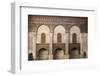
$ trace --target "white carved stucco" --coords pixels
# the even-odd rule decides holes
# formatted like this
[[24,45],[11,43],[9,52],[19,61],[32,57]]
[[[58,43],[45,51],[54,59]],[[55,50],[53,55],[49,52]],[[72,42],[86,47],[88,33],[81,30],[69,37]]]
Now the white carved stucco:
[[[29,53],[32,52],[33,54],[34,59],[36,55],[35,56],[36,44],[37,43],[41,43],[41,34],[44,33],[46,34],[46,43],[47,43],[51,44],[50,47],[51,48],[52,48],[52,39],[53,37],[54,41],[53,43],[57,43],[57,34],[60,33],[62,34],[62,43],[65,43],[66,45],[66,52],[65,50],[66,56],[68,56],[68,50],[69,52],[68,48],[68,44],[71,43],[72,43],[72,34],[75,33],[77,34],[77,43],[80,43],[80,48],[81,56],[84,52],[84,50],[87,54],[88,47],[88,43],[87,45],[88,41],[87,42],[88,38],[88,34],[86,33],[82,33],[80,32],[80,28],[76,26],[71,27],[69,32],[66,33],[65,28],[61,25],[56,26],[54,30],[54,33],[50,33],[50,31],[49,27],[45,25],[41,25],[38,29],[37,34],[33,32],[29,32],[28,35],[28,45]],[[51,56],[52,54],[52,49],[50,49],[49,53],[50,55]],[[36,40],[36,43],[33,43],[35,42]],[[51,57],[49,57],[51,58],[53,57]],[[67,58],[69,57],[65,57]]]
[[77,36],[77,43],[81,43],[81,35],[79,27],[75,26],[73,26],[72,28],[71,26],[70,33],[70,43],[72,43],[72,36],[74,32]]
[[32,43],[33,39],[33,34],[34,33],[30,32],[28,34],[28,49],[30,49],[30,52],[32,50],[33,46],[33,41]]
[[57,43],[57,34],[60,33],[61,33],[62,37],[62,43],[65,43],[66,41],[66,37],[65,28],[61,25],[57,26],[56,26],[54,30],[54,43]]
[[44,33],[45,33],[46,37],[46,43],[50,43],[50,31],[49,27],[45,25],[41,25],[38,29],[37,36],[37,43],[41,43],[41,34]]

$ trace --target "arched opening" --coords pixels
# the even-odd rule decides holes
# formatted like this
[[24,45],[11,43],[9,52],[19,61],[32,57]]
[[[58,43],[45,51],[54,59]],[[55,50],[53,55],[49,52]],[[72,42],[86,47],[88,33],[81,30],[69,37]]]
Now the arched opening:
[[45,25],[42,25],[38,27],[37,34],[37,38],[36,41],[37,39],[36,43],[42,44],[40,43],[47,43],[45,44],[50,43],[50,31],[49,27]]
[[66,38],[65,34],[66,32],[64,27],[62,26],[64,25],[59,25],[55,27],[54,30],[54,43],[65,43],[66,42]]
[[72,36],[72,41],[73,43],[77,43],[77,37],[76,33],[73,33]]
[[45,33],[42,33],[41,36],[41,43],[46,43],[46,37]]
[[61,43],[62,41],[62,37],[61,33],[58,33],[57,36],[57,43]]
[[57,48],[54,53],[54,59],[64,59],[64,50],[61,48]]
[[81,37],[80,28],[77,26],[72,26],[70,30],[70,43],[80,43],[81,41]]
[[37,56],[38,60],[48,60],[48,50],[44,48],[41,48],[38,53],[38,58]]
[[79,58],[79,50],[76,48],[72,48],[70,52],[70,58]]

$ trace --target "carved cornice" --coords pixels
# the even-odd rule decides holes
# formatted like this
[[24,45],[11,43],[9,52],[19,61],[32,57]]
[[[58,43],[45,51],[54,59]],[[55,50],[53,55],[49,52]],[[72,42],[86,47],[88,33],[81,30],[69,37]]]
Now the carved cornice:
[[62,16],[30,16],[29,22],[38,23],[84,23],[86,19],[86,17],[68,17],[64,16],[66,17]]
[[[87,28],[87,18],[85,17],[64,17],[60,16],[62,17],[56,16],[29,16],[28,19],[29,17],[28,22],[29,26],[32,26],[28,28],[31,28],[32,31],[36,30],[34,31],[36,31],[38,27],[38,26],[42,25],[46,25],[49,26],[50,30],[50,31],[55,30],[53,28],[58,25],[63,25],[67,31],[71,26],[76,25],[77,27],[78,25],[80,29],[82,29],[83,33],[84,32],[88,30],[84,28]],[[82,26],[83,27],[81,27],[81,26]]]

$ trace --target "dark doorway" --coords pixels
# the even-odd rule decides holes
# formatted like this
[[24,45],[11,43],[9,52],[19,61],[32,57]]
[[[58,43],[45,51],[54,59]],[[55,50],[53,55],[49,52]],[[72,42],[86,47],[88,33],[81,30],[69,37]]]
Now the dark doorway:
[[61,48],[57,48],[54,52],[54,59],[64,59],[64,50]]
[[48,50],[44,48],[41,48],[39,51],[37,56],[38,60],[48,60]]
[[74,58],[72,59],[76,58],[80,58],[79,54],[79,50],[76,48],[72,48],[70,52],[70,58]]
[[28,55],[28,60],[31,61],[33,60],[33,55],[34,54],[30,53]]

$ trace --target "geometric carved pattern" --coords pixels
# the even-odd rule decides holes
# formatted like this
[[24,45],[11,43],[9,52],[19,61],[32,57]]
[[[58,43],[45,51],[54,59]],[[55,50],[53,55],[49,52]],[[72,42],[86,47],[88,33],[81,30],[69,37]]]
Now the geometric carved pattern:
[[[87,17],[70,17],[64,16],[66,17],[62,16],[50,16],[34,15],[29,15],[28,18],[28,27],[29,31],[28,31],[29,33],[32,32],[36,33],[36,36],[33,36],[33,42],[34,40],[33,45],[34,43],[32,53],[29,54],[30,61],[31,60],[40,60],[57,59],[74,58],[80,58],[81,55],[82,57],[81,53],[82,51],[86,52],[83,54],[86,58],[87,53],[83,48],[87,49],[87,46],[83,45],[82,40],[88,39],[87,38],[88,22]],[[34,57],[34,56],[34,52],[37,55],[35,55],[36,57]],[[85,34],[87,35],[83,35],[83,33]],[[85,44],[88,42],[83,43]],[[35,58],[30,58],[33,57]],[[35,42],[36,40],[36,44]],[[33,53],[33,56],[32,55]],[[68,55],[70,56],[67,56]]]

